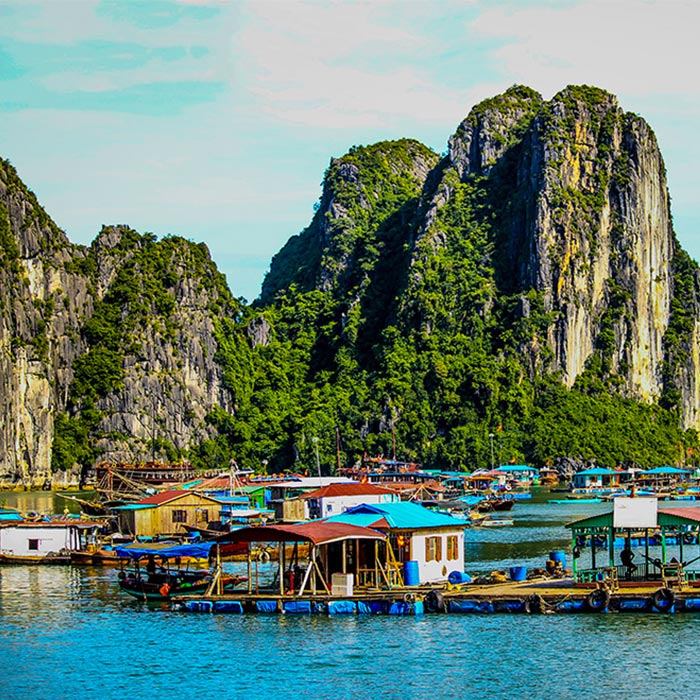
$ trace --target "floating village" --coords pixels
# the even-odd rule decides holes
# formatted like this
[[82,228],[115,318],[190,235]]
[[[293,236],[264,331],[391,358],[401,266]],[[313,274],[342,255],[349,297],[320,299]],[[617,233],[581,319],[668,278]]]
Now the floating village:
[[[419,465],[380,458],[365,459],[361,468],[326,477],[293,474],[262,476],[239,470],[234,461],[226,473],[202,475],[186,463],[99,464],[91,494],[57,494],[67,503],[62,515],[0,507],[0,564],[116,566],[120,590],[143,604],[196,613],[363,614],[527,613],[532,614],[623,612],[670,613],[700,610],[700,506],[680,502],[700,500],[700,473],[674,467],[639,470],[588,469],[575,474],[571,483],[560,484],[556,471],[511,464],[469,473],[421,469]],[[538,567],[512,566],[476,577],[465,570],[465,531],[471,528],[508,528],[520,501],[531,498],[533,489],[547,487],[550,504],[601,503],[608,507],[603,512],[567,523],[571,546],[551,553]]]

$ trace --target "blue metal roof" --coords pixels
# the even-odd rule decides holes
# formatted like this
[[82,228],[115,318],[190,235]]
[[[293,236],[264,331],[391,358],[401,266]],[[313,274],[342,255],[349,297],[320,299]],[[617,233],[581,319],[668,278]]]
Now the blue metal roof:
[[573,476],[592,476],[613,475],[619,473],[615,471],[605,468],[592,468],[578,472]]
[[690,470],[675,468],[677,467],[665,466],[660,467],[644,471],[640,473],[641,476],[651,474],[685,474],[690,473]]
[[395,503],[369,504],[362,504],[349,509],[345,513],[327,518],[328,521],[359,525],[369,527],[379,519],[384,518],[392,529],[414,529],[447,527],[464,528],[464,521],[445,514],[437,513],[415,503],[409,502],[393,502]]

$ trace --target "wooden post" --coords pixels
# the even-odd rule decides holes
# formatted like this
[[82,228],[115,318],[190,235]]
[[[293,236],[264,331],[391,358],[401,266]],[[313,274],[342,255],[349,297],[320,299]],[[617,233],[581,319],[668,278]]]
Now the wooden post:
[[[374,552],[374,585],[378,587],[379,579],[379,561],[378,540],[374,540],[373,544]],[[388,557],[387,556],[386,567],[387,572],[389,569]]]
[[217,591],[219,596],[221,596],[223,592],[223,587],[221,579],[222,568],[220,554],[220,546],[217,542],[216,548],[217,574]]
[[[317,569],[316,562],[316,545],[312,543],[312,551],[310,559],[309,569],[313,568]],[[317,591],[316,588],[316,571],[312,578],[312,593],[315,595]]]
[[309,563],[306,570],[303,580],[299,589],[298,595],[301,596],[303,593],[307,584],[310,575],[312,571],[311,556],[309,559]]
[[284,543],[279,541],[278,546],[278,563],[279,589],[280,595],[284,595]]

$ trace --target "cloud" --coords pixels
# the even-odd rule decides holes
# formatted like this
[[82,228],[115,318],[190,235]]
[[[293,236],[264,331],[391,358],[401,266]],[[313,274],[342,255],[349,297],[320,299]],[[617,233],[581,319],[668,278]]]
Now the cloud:
[[444,113],[456,113],[463,103],[464,92],[437,83],[425,68],[425,57],[441,50],[434,40],[416,29],[422,15],[429,16],[430,6],[426,3],[410,3],[411,21],[401,21],[405,3],[291,3],[252,3],[247,5],[245,28],[235,37],[232,49],[241,72],[248,76],[247,84],[259,110],[272,118],[316,128],[343,129],[385,127],[410,114],[413,121],[444,125]]
[[220,8],[214,3],[191,3],[166,1],[136,2],[126,2],[114,0],[103,0],[96,8],[98,15],[133,25],[142,29],[155,30],[173,26],[184,20],[205,20],[213,18],[220,12]]
[[470,29],[479,35],[504,42],[493,54],[503,72],[515,81],[530,85],[549,97],[570,83],[594,84],[618,94],[682,93],[700,91],[700,79],[695,68],[700,62],[700,44],[697,40],[697,29],[700,18],[700,2],[646,2],[638,0],[599,1],[588,0],[571,4],[524,7],[514,3],[482,11],[470,24]]

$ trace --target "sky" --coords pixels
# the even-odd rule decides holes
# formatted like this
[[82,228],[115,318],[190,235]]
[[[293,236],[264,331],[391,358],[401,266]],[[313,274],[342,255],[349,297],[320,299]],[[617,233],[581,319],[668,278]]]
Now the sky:
[[235,296],[255,300],[273,254],[309,224],[330,159],[344,155],[352,146],[410,137],[443,154],[450,136],[475,104],[516,84],[528,85],[549,99],[569,84],[593,84],[617,95],[622,108],[645,117],[655,131],[666,163],[676,234],[693,259],[700,260],[700,202],[696,196],[700,109],[700,2],[673,0],[450,1],[446,0],[301,1],[243,0],[0,0],[0,157],[10,161],[50,215],[74,243],[89,244],[104,225],[121,224],[162,237],[173,234],[206,244]]

